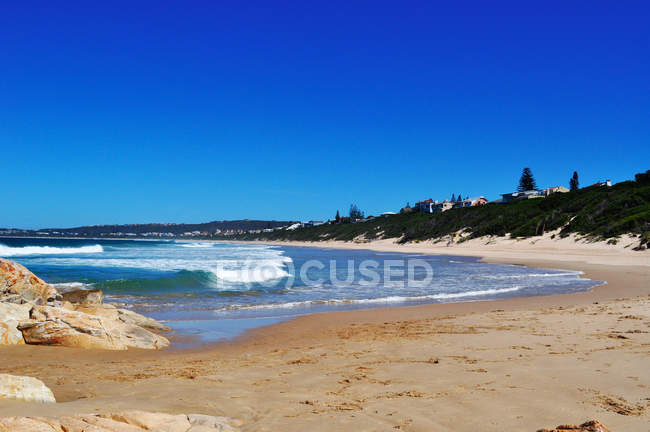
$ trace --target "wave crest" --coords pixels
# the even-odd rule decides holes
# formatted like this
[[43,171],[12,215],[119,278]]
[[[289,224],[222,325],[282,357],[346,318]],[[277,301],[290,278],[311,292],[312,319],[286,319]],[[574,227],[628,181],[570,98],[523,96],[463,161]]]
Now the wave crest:
[[0,256],[6,257],[32,255],[59,255],[82,254],[101,253],[105,251],[100,244],[77,247],[60,247],[38,246],[11,247],[6,245],[0,244]]

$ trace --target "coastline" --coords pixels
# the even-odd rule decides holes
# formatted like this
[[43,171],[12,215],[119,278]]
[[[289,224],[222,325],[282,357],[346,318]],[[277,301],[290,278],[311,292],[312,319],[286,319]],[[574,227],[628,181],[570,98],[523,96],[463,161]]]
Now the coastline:
[[[281,327],[293,327],[293,322],[298,321],[296,328],[312,327],[308,321],[318,321],[317,325],[349,325],[359,321],[380,321],[386,319],[398,320],[440,316],[450,313],[459,314],[488,312],[497,309],[507,311],[542,308],[576,306],[620,299],[626,297],[650,296],[650,251],[632,251],[628,254],[621,254],[621,249],[613,250],[603,243],[592,244],[593,248],[568,248],[569,253],[561,254],[559,250],[567,250],[566,246],[572,246],[576,243],[571,238],[556,242],[557,249],[541,253],[535,249],[535,242],[522,242],[531,246],[519,251],[493,249],[476,247],[482,240],[468,242],[467,247],[433,245],[428,243],[400,245],[391,240],[362,243],[334,241],[318,242],[276,241],[234,241],[230,243],[249,243],[284,246],[331,249],[349,249],[374,251],[475,257],[486,263],[518,265],[544,269],[580,271],[585,278],[606,283],[596,285],[587,291],[536,296],[495,299],[409,305],[396,304],[384,307],[341,311],[333,311],[304,315],[283,322],[246,331],[243,335],[235,339],[234,344],[244,340],[253,341],[274,332]],[[326,318],[335,315],[336,320]]]
[[[264,244],[480,256],[484,261],[583,271],[586,277],[608,283],[586,292],[536,297],[518,297],[498,300],[403,306],[312,314],[248,331],[234,340],[186,350],[109,352],[33,346],[0,347],[0,355],[7,360],[0,371],[34,376],[46,382],[61,403],[35,408],[34,404],[0,403],[0,415],[28,415],[36,409],[43,415],[59,415],[107,409],[134,408],[174,413],[189,411],[244,419],[244,430],[438,430],[471,431],[489,424],[488,429],[534,430],[545,425],[580,422],[595,417],[613,430],[642,430],[649,417],[647,362],[650,342],[650,255],[646,252],[578,248],[561,253],[556,250],[513,249],[487,251],[470,244],[460,248],[426,245],[357,244],[260,242]],[[473,417],[453,420],[469,410]]]

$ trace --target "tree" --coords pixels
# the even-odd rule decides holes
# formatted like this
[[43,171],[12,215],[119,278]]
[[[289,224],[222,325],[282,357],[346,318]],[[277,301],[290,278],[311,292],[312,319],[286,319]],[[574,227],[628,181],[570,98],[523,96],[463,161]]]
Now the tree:
[[457,202],[461,202],[462,201],[462,197],[461,194],[458,194],[457,198]]
[[518,190],[519,192],[535,190],[537,189],[536,183],[530,168],[524,168],[521,176],[519,182]]
[[455,202],[456,200],[455,195],[456,194],[452,193],[451,200],[451,202]]
[[341,219],[340,215],[339,210],[337,210],[335,220],[338,224],[339,223]]
[[364,216],[363,212],[361,211],[360,210],[356,204],[351,204],[350,206],[349,217],[354,220],[355,219],[362,219]]
[[570,190],[573,191],[578,190],[579,188],[579,184],[578,175],[577,171],[574,171],[572,178],[570,180]]

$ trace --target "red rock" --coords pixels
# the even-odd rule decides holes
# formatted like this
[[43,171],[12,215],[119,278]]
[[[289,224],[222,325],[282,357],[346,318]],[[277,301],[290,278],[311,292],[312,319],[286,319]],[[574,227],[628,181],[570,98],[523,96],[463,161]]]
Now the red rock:
[[42,305],[60,298],[56,289],[39,278],[21,265],[5,259],[0,258],[0,301],[5,301],[13,303],[30,303]]

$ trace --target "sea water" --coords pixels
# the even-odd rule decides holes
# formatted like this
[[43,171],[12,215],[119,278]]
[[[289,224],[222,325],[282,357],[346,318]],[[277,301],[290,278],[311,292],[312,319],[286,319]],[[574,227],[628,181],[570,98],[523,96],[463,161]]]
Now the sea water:
[[219,242],[5,238],[0,240],[0,256],[20,263],[60,290],[79,288],[97,288],[104,291],[106,303],[115,303],[163,321],[181,335],[190,335],[201,342],[232,338],[245,330],[307,313],[416,304],[490,300],[509,297],[547,295],[588,290],[601,282],[583,278],[580,272],[483,263],[475,258],[451,256],[376,252],[364,250],[344,250]]

